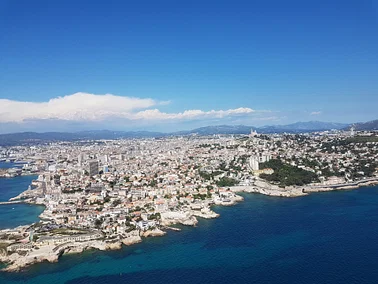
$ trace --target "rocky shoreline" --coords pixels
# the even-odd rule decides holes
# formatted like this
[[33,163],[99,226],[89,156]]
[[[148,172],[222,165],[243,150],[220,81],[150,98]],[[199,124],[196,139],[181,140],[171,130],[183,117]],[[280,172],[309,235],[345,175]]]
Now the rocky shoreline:
[[273,185],[265,181],[260,179],[256,181],[254,186],[238,186],[230,187],[231,191],[236,193],[239,192],[254,193],[258,193],[270,196],[285,197],[293,197],[304,196],[312,193],[329,191],[344,190],[357,189],[361,187],[371,186],[378,185],[378,178],[372,178],[367,180],[362,180],[354,182],[334,185],[325,185],[313,184],[302,186],[294,186],[286,187],[282,188],[276,185]]
[[[6,267],[1,270],[5,272],[17,272],[31,265],[47,261],[51,263],[58,262],[60,256],[67,254],[80,253],[86,250],[95,249],[103,251],[108,250],[116,250],[120,249],[124,246],[128,246],[142,242],[143,238],[164,236],[167,232],[157,228],[149,230],[135,230],[127,234],[128,236],[124,238],[119,237],[112,240],[106,239],[102,239],[80,242],[75,242],[58,245],[46,245],[39,247],[38,241],[33,244],[33,249],[29,251],[14,252],[10,254],[5,250],[0,250],[0,262],[6,264]],[[219,217],[219,214],[216,213],[209,209],[206,209],[201,211],[194,210],[188,211],[181,219],[174,216],[166,215],[162,214],[160,226],[165,229],[170,229],[176,231],[180,231],[180,229],[168,226],[179,224],[189,226],[195,226],[198,222],[197,217],[209,219]],[[31,227],[29,226],[21,226],[14,229],[1,230],[0,233],[8,233],[17,231],[21,232]],[[234,204],[243,198],[239,196],[233,203]]]
[[59,249],[55,246],[47,246],[35,250],[25,255],[16,252],[9,255],[3,252],[0,252],[0,261],[8,265],[1,271],[10,272],[17,272],[22,270],[22,269],[34,264],[44,262],[48,262],[52,263],[57,262],[62,255],[82,253],[84,251],[94,249],[102,251],[109,250],[117,250],[122,248],[122,246],[128,246],[142,242],[142,237],[156,237],[165,235],[167,233],[159,229],[155,229],[151,230],[147,230],[142,232],[135,232],[126,238],[120,239],[113,241],[98,240],[83,242],[77,242],[64,245]]
[[[0,250],[0,262],[8,265],[1,271],[13,272],[17,272],[30,265],[46,261],[49,262],[57,262],[60,256],[66,254],[80,253],[86,250],[92,249],[105,250],[112,250],[121,249],[123,245],[128,246],[137,243],[142,242],[142,238],[162,236],[166,234],[166,231],[156,228],[149,230],[136,230],[129,233],[123,239],[119,236],[113,240],[105,239],[100,239],[81,242],[75,242],[63,244],[58,246],[54,245],[47,245],[38,247],[38,242],[34,243],[34,248],[29,251],[14,252],[9,255],[6,250]],[[287,197],[294,197],[303,196],[315,192],[351,189],[378,184],[378,178],[369,180],[330,186],[320,185],[295,186],[283,188],[270,184],[265,181],[260,179],[256,180],[254,186],[238,186],[230,187],[230,192],[234,193],[226,199],[214,199],[214,205],[230,206],[242,201],[244,197],[234,194],[238,192],[258,193],[270,196]],[[198,222],[196,217],[208,219],[219,217],[219,214],[206,207],[199,210],[190,210],[182,212],[165,212],[161,214],[161,218],[159,226],[165,230],[171,229],[179,232],[179,229],[168,226],[179,224],[190,226],[195,226]],[[29,191],[29,190],[22,193],[17,197],[10,200],[13,200],[28,197],[30,193],[36,194],[35,190]],[[7,233],[7,231],[23,231],[27,226],[21,226],[11,230],[9,229],[0,231],[0,233]],[[29,200],[23,200],[29,203],[34,203]]]

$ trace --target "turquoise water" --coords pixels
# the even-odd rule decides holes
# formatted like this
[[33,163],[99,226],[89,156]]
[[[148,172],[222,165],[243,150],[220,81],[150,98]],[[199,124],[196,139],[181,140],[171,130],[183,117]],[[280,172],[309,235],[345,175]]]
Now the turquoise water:
[[201,220],[196,228],[186,227],[180,232],[169,231],[165,237],[144,239],[143,243],[127,247],[121,250],[104,252],[90,251],[76,255],[63,256],[57,264],[44,263],[35,265],[18,274],[0,273],[0,283],[183,283],[347,283],[377,283],[378,275],[376,264],[378,257],[378,186],[350,191],[321,193],[299,198],[278,198],[246,193],[244,202],[232,207],[214,207],[215,211],[221,214],[220,218],[212,220]]
[[[43,206],[37,206],[25,204],[11,204],[9,205],[0,205],[0,229],[16,227],[16,226],[30,224],[39,220],[38,215],[43,212],[44,208]],[[37,176],[21,176],[13,178],[0,178],[0,201],[8,201],[9,199],[18,195],[22,192],[26,190],[31,183],[32,180],[37,178]],[[0,163],[0,168],[4,168],[3,164],[10,165],[9,167],[13,167],[11,163]]]
[[44,208],[43,206],[30,205],[26,204],[12,204],[10,205],[0,205],[0,229],[13,228],[22,225],[27,225],[39,221],[38,216],[43,212]]

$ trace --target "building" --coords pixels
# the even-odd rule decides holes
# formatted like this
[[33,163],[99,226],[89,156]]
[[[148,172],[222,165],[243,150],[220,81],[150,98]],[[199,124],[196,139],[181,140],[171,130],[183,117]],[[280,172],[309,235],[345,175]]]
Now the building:
[[98,174],[99,172],[99,165],[98,161],[94,160],[93,160],[88,163],[88,170],[89,176],[93,176]]
[[355,136],[355,129],[353,125],[350,130],[350,135],[351,137]]
[[110,158],[109,155],[104,155],[103,160],[104,163],[109,163],[110,162]]
[[253,129],[251,129],[249,136],[249,137],[253,138],[251,137],[256,137],[257,135],[257,131],[255,130],[254,132]]
[[84,157],[83,159],[83,155],[81,152],[78,157],[78,165],[81,166],[83,165]]
[[70,242],[82,242],[94,240],[102,238],[104,236],[100,233],[89,233],[87,234],[74,235],[64,236],[42,236],[38,239],[37,244],[42,245],[55,245],[62,244]]
[[258,153],[252,155],[249,160],[249,167],[254,171],[258,171],[259,169],[259,164],[262,163],[270,161],[271,157],[272,156],[268,153]]
[[109,166],[108,165],[104,165],[103,168],[103,173],[108,173],[109,171]]
[[266,153],[260,153],[258,156],[259,163],[262,163],[270,161],[271,157],[272,156]]
[[32,244],[30,243],[18,243],[10,245],[6,248],[8,252],[23,251],[30,251],[32,248]]
[[249,160],[249,165],[252,170],[255,171],[259,170],[259,158],[255,156],[251,156]]

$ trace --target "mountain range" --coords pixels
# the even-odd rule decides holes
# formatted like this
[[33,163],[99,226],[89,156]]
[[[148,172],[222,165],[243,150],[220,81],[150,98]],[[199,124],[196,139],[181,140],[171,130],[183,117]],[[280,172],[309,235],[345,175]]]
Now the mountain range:
[[28,132],[5,134],[0,134],[0,146],[43,143],[57,141],[68,141],[91,140],[108,139],[131,138],[155,138],[171,136],[194,135],[234,134],[249,134],[251,130],[255,130],[259,133],[297,133],[321,131],[332,130],[349,130],[352,126],[357,130],[378,130],[378,119],[370,122],[349,124],[315,121],[301,122],[285,125],[275,125],[259,127],[255,127],[242,125],[228,125],[208,126],[186,131],[181,131],[168,133],[144,131],[113,131],[107,130],[72,132],[74,133],[64,132],[48,132],[42,133],[32,132]]
[[352,126],[356,129],[355,130],[361,131],[378,130],[378,120],[373,120],[371,121],[359,123],[355,123],[350,126]]

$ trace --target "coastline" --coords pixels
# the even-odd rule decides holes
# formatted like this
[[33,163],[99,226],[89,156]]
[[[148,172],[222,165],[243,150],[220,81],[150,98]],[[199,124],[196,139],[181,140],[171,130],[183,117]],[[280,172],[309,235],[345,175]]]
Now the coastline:
[[35,171],[25,170],[21,167],[25,164],[29,162],[27,161],[11,161],[7,162],[3,161],[0,161],[0,178],[7,178],[5,179],[11,178],[25,176],[37,176],[42,172],[40,171]]
[[[198,222],[197,217],[202,218],[210,219],[219,217],[219,214],[208,208],[205,210],[191,210],[185,211],[185,215],[179,217],[173,216],[167,212],[163,213],[159,228],[148,230],[136,230],[132,231],[124,238],[119,237],[111,240],[99,237],[89,241],[66,243],[58,246],[54,245],[46,246],[24,253],[13,252],[9,255],[5,252],[0,250],[0,262],[6,265],[1,271],[10,272],[17,272],[33,264],[43,262],[58,262],[61,255],[81,253],[86,250],[96,249],[101,251],[108,250],[116,250],[120,249],[124,246],[129,246],[133,244],[142,242],[144,238],[162,236],[166,234],[166,230],[171,229],[176,231],[180,229],[168,227],[172,225],[179,224],[190,226],[195,226]],[[287,197],[295,197],[309,195],[310,193],[327,191],[356,189],[360,187],[378,185],[378,178],[366,180],[361,180],[357,182],[326,186],[314,185],[281,188],[275,185],[272,185],[262,180],[257,180],[254,186],[239,186],[229,187],[234,194],[226,201],[215,199],[213,203],[215,205],[230,206],[243,201],[243,197],[236,194],[237,192],[258,193],[270,196]],[[21,199],[37,189],[32,190],[26,190],[16,197],[9,199],[11,200]],[[3,230],[1,232],[20,231],[26,228],[31,228],[35,223],[29,226],[20,226],[16,228]],[[35,202],[31,199],[24,199],[20,202],[38,205],[42,205]],[[43,211],[39,216],[43,220],[44,213]],[[38,242],[34,244],[38,245]]]
[[273,185],[265,181],[260,179],[256,182],[254,186],[238,186],[230,187],[230,190],[234,192],[258,193],[270,196],[283,197],[295,197],[304,196],[312,193],[329,191],[346,190],[357,189],[361,187],[371,186],[378,185],[378,177],[374,178],[370,178],[348,183],[338,184],[321,184],[323,185],[315,184],[311,184],[303,186],[292,186],[281,188],[277,185]]
[[39,174],[37,173],[24,173],[17,175],[13,175],[15,176],[11,175],[5,174],[0,173],[0,178],[6,178],[4,179],[13,178],[27,176],[34,176]]

